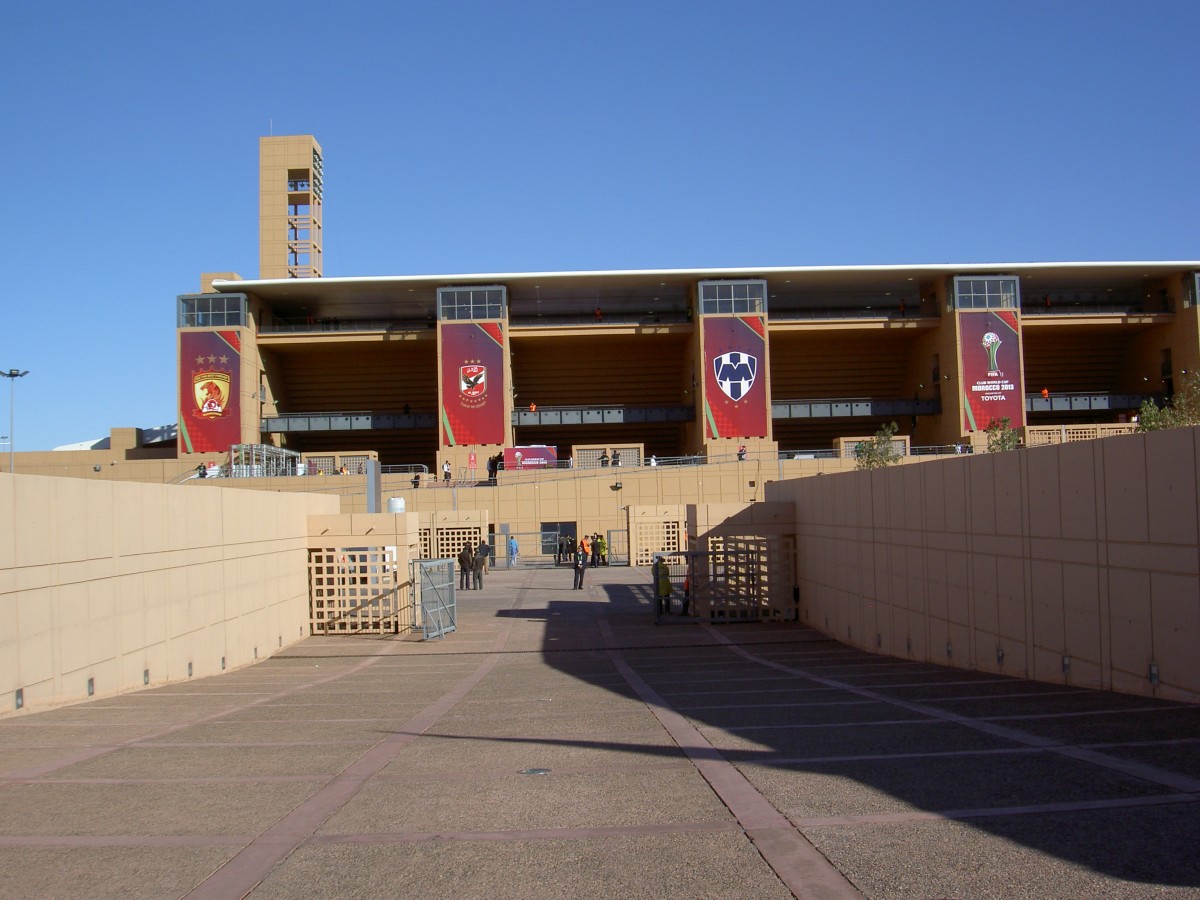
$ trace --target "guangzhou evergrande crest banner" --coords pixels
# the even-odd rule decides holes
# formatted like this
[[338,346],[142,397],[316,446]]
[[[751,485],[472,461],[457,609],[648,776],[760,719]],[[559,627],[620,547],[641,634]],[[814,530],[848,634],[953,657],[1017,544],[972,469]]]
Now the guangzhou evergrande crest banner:
[[503,444],[505,440],[505,390],[503,365],[506,353],[502,323],[497,322],[440,324],[441,372],[441,407],[442,441],[444,446],[479,444]]
[[703,318],[704,411],[707,438],[752,437],[767,437],[768,409],[766,386],[766,352],[765,325],[762,315],[716,316]]
[[983,312],[960,312],[959,317],[964,395],[963,410],[963,428],[969,432],[985,430],[992,421],[1008,417],[1012,429],[1024,426],[1024,388],[1021,373],[1021,353],[1019,323],[1014,310],[996,310]]
[[225,452],[233,445],[241,442],[240,423],[240,339],[236,331],[212,331],[208,332],[179,332],[180,383],[179,440],[181,449],[186,453]]

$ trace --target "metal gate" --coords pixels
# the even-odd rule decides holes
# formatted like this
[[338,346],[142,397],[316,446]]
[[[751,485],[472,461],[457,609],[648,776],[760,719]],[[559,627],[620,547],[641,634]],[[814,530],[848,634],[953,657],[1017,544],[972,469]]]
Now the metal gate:
[[315,635],[400,633],[412,626],[410,584],[402,583],[397,570],[397,552],[395,547],[327,547],[308,549],[310,631]]
[[629,552],[628,529],[610,529],[607,533],[608,557],[609,565],[630,565]]
[[412,560],[411,565],[412,582],[414,586],[414,602],[419,612],[420,625],[424,639],[442,638],[445,634],[456,630],[455,561],[448,559],[431,560]]
[[711,537],[708,551],[678,551],[661,554],[669,567],[672,592],[671,610],[683,612],[689,616],[713,622],[777,621],[799,621],[798,597],[787,585],[794,570],[795,546],[793,537],[738,536]]
[[[491,564],[497,568],[528,567],[555,567],[558,533],[553,531],[537,532],[523,532],[499,533],[495,535],[494,559]],[[517,550],[515,558],[509,556],[509,541],[514,538],[517,542]]]

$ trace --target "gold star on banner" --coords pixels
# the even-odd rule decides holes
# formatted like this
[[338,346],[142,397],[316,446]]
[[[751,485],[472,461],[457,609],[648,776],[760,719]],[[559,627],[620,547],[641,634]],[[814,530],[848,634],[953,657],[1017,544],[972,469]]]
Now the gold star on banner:
[[223,364],[227,364],[228,360],[228,358],[225,354],[220,357],[220,362]]
[[207,360],[210,365],[214,363],[215,363],[216,359],[215,355],[210,354],[207,358]]
[[196,364],[199,365],[203,365],[204,361],[204,357],[199,355],[196,359]]

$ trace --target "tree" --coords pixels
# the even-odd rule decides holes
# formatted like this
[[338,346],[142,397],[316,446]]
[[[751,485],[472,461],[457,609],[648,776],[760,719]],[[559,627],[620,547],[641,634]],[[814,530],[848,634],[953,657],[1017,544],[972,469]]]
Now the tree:
[[1143,432],[1196,425],[1200,423],[1200,373],[1192,372],[1184,374],[1180,388],[1160,409],[1152,398],[1145,400],[1139,410],[1137,430]]
[[855,448],[856,464],[856,469],[875,469],[898,463],[903,456],[903,450],[892,441],[898,429],[897,423],[893,422],[884,426],[869,440],[860,442]]
[[1020,441],[1020,434],[1012,428],[1009,417],[992,418],[985,430],[987,438],[987,453],[1002,452],[1018,449]]

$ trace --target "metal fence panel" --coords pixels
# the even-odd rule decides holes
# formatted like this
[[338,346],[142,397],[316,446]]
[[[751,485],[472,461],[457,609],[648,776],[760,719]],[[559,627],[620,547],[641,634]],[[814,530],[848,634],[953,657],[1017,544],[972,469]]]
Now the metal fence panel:
[[417,602],[420,612],[420,619],[423,636],[426,640],[441,637],[456,630],[455,561],[450,559],[412,560],[413,572],[412,580],[417,589]]

